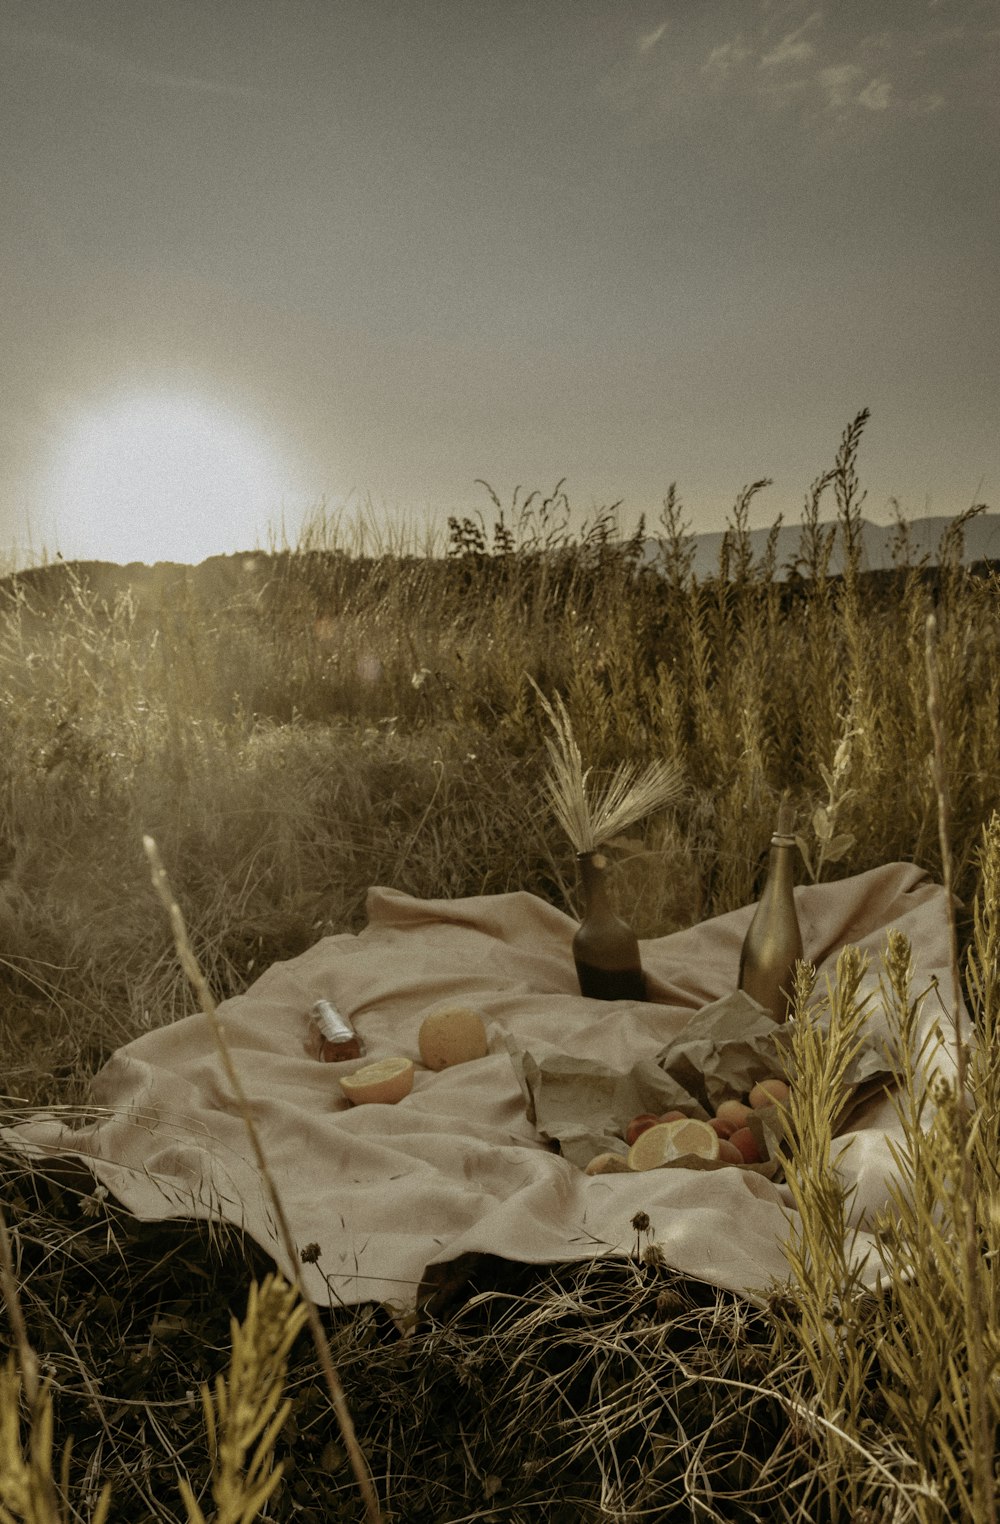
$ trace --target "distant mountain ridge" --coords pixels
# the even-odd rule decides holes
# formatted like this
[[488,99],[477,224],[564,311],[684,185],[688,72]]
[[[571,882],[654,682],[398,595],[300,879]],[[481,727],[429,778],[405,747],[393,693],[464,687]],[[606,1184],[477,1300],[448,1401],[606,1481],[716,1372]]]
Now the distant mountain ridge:
[[[313,560],[325,552],[300,553],[293,550],[276,553],[252,551],[212,556],[197,564],[170,562],[120,564],[106,561],[53,561],[0,577],[0,612],[27,595],[32,606],[51,606],[77,586],[86,590],[88,597],[111,606],[126,590],[145,614],[181,609],[189,602],[222,611],[234,600],[273,598],[295,583],[311,584]],[[965,524],[962,563],[1000,562],[1000,513],[983,513]],[[955,519],[940,515],[907,522],[910,564],[937,564],[940,541]],[[878,572],[893,568],[892,547],[898,526],[861,522],[862,572]],[[717,575],[724,531],[686,535],[693,554],[692,570],[700,582]],[[798,524],[781,524],[776,537],[775,577],[784,581],[799,555],[803,528]],[[829,566],[830,575],[842,575],[844,563],[842,531],[835,520],[819,525],[821,530],[837,529]],[[748,540],[755,564],[764,558],[771,528],[748,530]],[[648,566],[657,560],[662,542],[651,536],[644,541],[644,561]]]
[[[1000,513],[984,513],[975,517],[964,526],[962,564],[972,565],[978,562],[1000,561]],[[937,564],[940,541],[955,520],[950,516],[934,516],[906,521],[910,562],[915,565],[926,558],[929,564]],[[893,566],[892,545],[899,532],[897,525],[878,525],[862,519],[861,528],[861,570],[866,571],[888,570]],[[725,530],[689,535],[695,553],[692,570],[700,581],[717,573]],[[776,534],[776,577],[785,581],[788,567],[798,559],[803,530],[801,524],[782,524]],[[844,543],[840,525],[829,521],[819,526],[823,531],[837,527],[829,568],[830,574],[841,575],[844,568]],[[755,563],[763,559],[772,528],[748,530],[748,539]],[[657,557],[661,542],[650,536],[645,543],[645,560],[652,563]]]

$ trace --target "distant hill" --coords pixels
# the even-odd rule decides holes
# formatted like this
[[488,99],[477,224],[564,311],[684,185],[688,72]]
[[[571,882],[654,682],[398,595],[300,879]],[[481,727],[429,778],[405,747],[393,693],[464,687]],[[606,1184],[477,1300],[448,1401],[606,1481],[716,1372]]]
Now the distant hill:
[[[251,552],[213,556],[196,565],[170,562],[119,564],[101,561],[54,561],[0,578],[0,612],[25,599],[30,609],[40,614],[80,588],[91,602],[113,606],[117,598],[128,591],[143,621],[159,622],[163,615],[181,616],[186,608],[197,607],[221,613],[237,602],[252,602],[262,614],[269,607],[285,607],[295,595],[321,593],[328,584],[322,567],[327,553]],[[965,526],[963,564],[983,562],[1000,562],[1000,515],[983,513]],[[931,517],[909,522],[910,562],[936,564],[940,540],[953,521],[947,517]],[[862,522],[862,571],[876,572],[891,569],[894,527]],[[688,536],[694,549],[693,571],[701,582],[717,574],[723,533],[719,531]],[[783,580],[800,553],[801,525],[782,525],[777,535],[776,576]],[[755,562],[764,557],[770,529],[749,530],[749,540]],[[843,572],[843,548],[839,526],[828,570],[835,576]],[[656,559],[660,542],[649,537],[644,544],[647,565]]]
[[120,595],[129,590],[138,602],[165,606],[182,604],[184,599],[194,597],[199,603],[224,605],[226,601],[250,588],[259,588],[271,573],[275,557],[259,552],[212,556],[197,565],[169,562],[120,564],[106,561],[57,559],[41,565],[32,566],[0,578],[0,607],[24,594],[34,603],[49,607],[80,586],[90,598],[111,606]]
[[[963,563],[967,565],[989,561],[1000,562],[1000,513],[985,513],[974,518],[965,526]],[[939,516],[908,521],[910,560],[914,565],[926,557],[930,564],[936,564],[942,536],[954,521],[951,517]],[[862,571],[889,570],[894,565],[891,552],[896,526],[884,526],[862,521]],[[724,533],[717,531],[690,536],[695,550],[693,569],[700,581],[710,577],[717,571]],[[800,524],[783,524],[779,530],[776,545],[777,575],[783,579],[787,574],[786,568],[798,558],[802,530]],[[755,562],[763,558],[770,533],[769,527],[749,531],[749,539]],[[842,536],[838,529],[829,568],[833,575],[842,574],[844,561]],[[646,540],[646,561],[655,561],[659,548],[658,540],[651,538]],[[820,527],[828,531],[833,526],[828,523]]]

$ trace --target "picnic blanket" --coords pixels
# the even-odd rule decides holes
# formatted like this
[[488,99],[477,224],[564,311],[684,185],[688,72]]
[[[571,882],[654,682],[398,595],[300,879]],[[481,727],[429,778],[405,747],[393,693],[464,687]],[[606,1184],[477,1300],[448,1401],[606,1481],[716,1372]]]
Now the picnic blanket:
[[[483,1253],[525,1263],[555,1263],[635,1252],[634,1214],[645,1212],[664,1260],[680,1272],[753,1297],[789,1276],[782,1245],[790,1226],[788,1187],[735,1167],[708,1172],[682,1168],[590,1177],[541,1137],[531,1121],[510,1051],[591,1058],[622,1072],[696,1031],[700,1011],[735,989],[740,948],[753,912],[752,905],[640,945],[652,1000],[608,1002],[580,997],[571,955],[572,918],[527,892],[449,900],[422,900],[380,886],[370,890],[364,931],[327,937],[297,958],[274,965],[242,995],[222,1003],[219,1013],[299,1250],[315,1245],[303,1268],[309,1294],[322,1304],[380,1301],[406,1309],[429,1270]],[[43,1113],[4,1130],[4,1138],[32,1156],[76,1155],[139,1220],[222,1216],[245,1230],[289,1273],[241,1116],[223,1071],[207,1016],[199,1013],[142,1036],[116,1052],[93,1080],[96,1116],[80,1127]],[[916,992],[936,978],[947,991],[949,950],[946,893],[914,865],[897,862],[836,883],[799,887],[795,896],[807,957],[828,974],[846,942],[872,953],[869,987],[875,987],[886,930],[897,926],[912,941]],[[438,1073],[418,1067],[412,1093],[397,1105],[348,1105],[337,1077],[389,1053],[418,1059],[417,1030],[426,1011],[445,1000],[472,1004],[485,1015],[489,1037],[488,1056]],[[869,1099],[848,1121],[842,1173],[855,1187],[856,1252],[865,1253],[874,1212],[886,1206],[892,1166],[887,1140],[896,1130],[891,1098]],[[309,1008],[324,997],[351,1019],[367,1043],[367,1057],[340,1064],[323,1064],[307,1052]],[[936,1020],[949,1027],[941,1000],[926,1000],[920,1038]],[[876,1037],[884,1018],[876,1000],[869,1021]],[[936,1061],[948,1067],[947,1043]]]

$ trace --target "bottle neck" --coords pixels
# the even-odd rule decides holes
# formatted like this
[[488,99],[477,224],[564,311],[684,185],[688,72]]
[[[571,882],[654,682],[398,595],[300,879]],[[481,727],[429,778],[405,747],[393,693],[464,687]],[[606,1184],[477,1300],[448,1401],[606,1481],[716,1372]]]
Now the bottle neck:
[[796,846],[794,837],[776,834],[771,839],[767,880],[765,888],[765,895],[790,893],[794,885],[794,850]]
[[607,884],[606,873],[608,859],[600,852],[578,853],[577,858],[586,904],[591,911],[606,911],[610,909],[607,893]]

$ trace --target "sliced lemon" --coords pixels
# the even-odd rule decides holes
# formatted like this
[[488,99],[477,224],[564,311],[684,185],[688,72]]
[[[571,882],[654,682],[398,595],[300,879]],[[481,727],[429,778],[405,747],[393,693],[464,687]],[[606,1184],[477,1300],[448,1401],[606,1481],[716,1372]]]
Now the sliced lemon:
[[628,1163],[631,1170],[647,1170],[671,1163],[687,1155],[694,1155],[709,1160],[719,1159],[720,1139],[708,1123],[697,1119],[683,1119],[655,1125],[643,1132],[629,1148]]
[[367,1065],[339,1079],[342,1090],[352,1104],[377,1103],[392,1104],[398,1102],[411,1092],[414,1080],[414,1065],[411,1059],[401,1056],[390,1056]]

